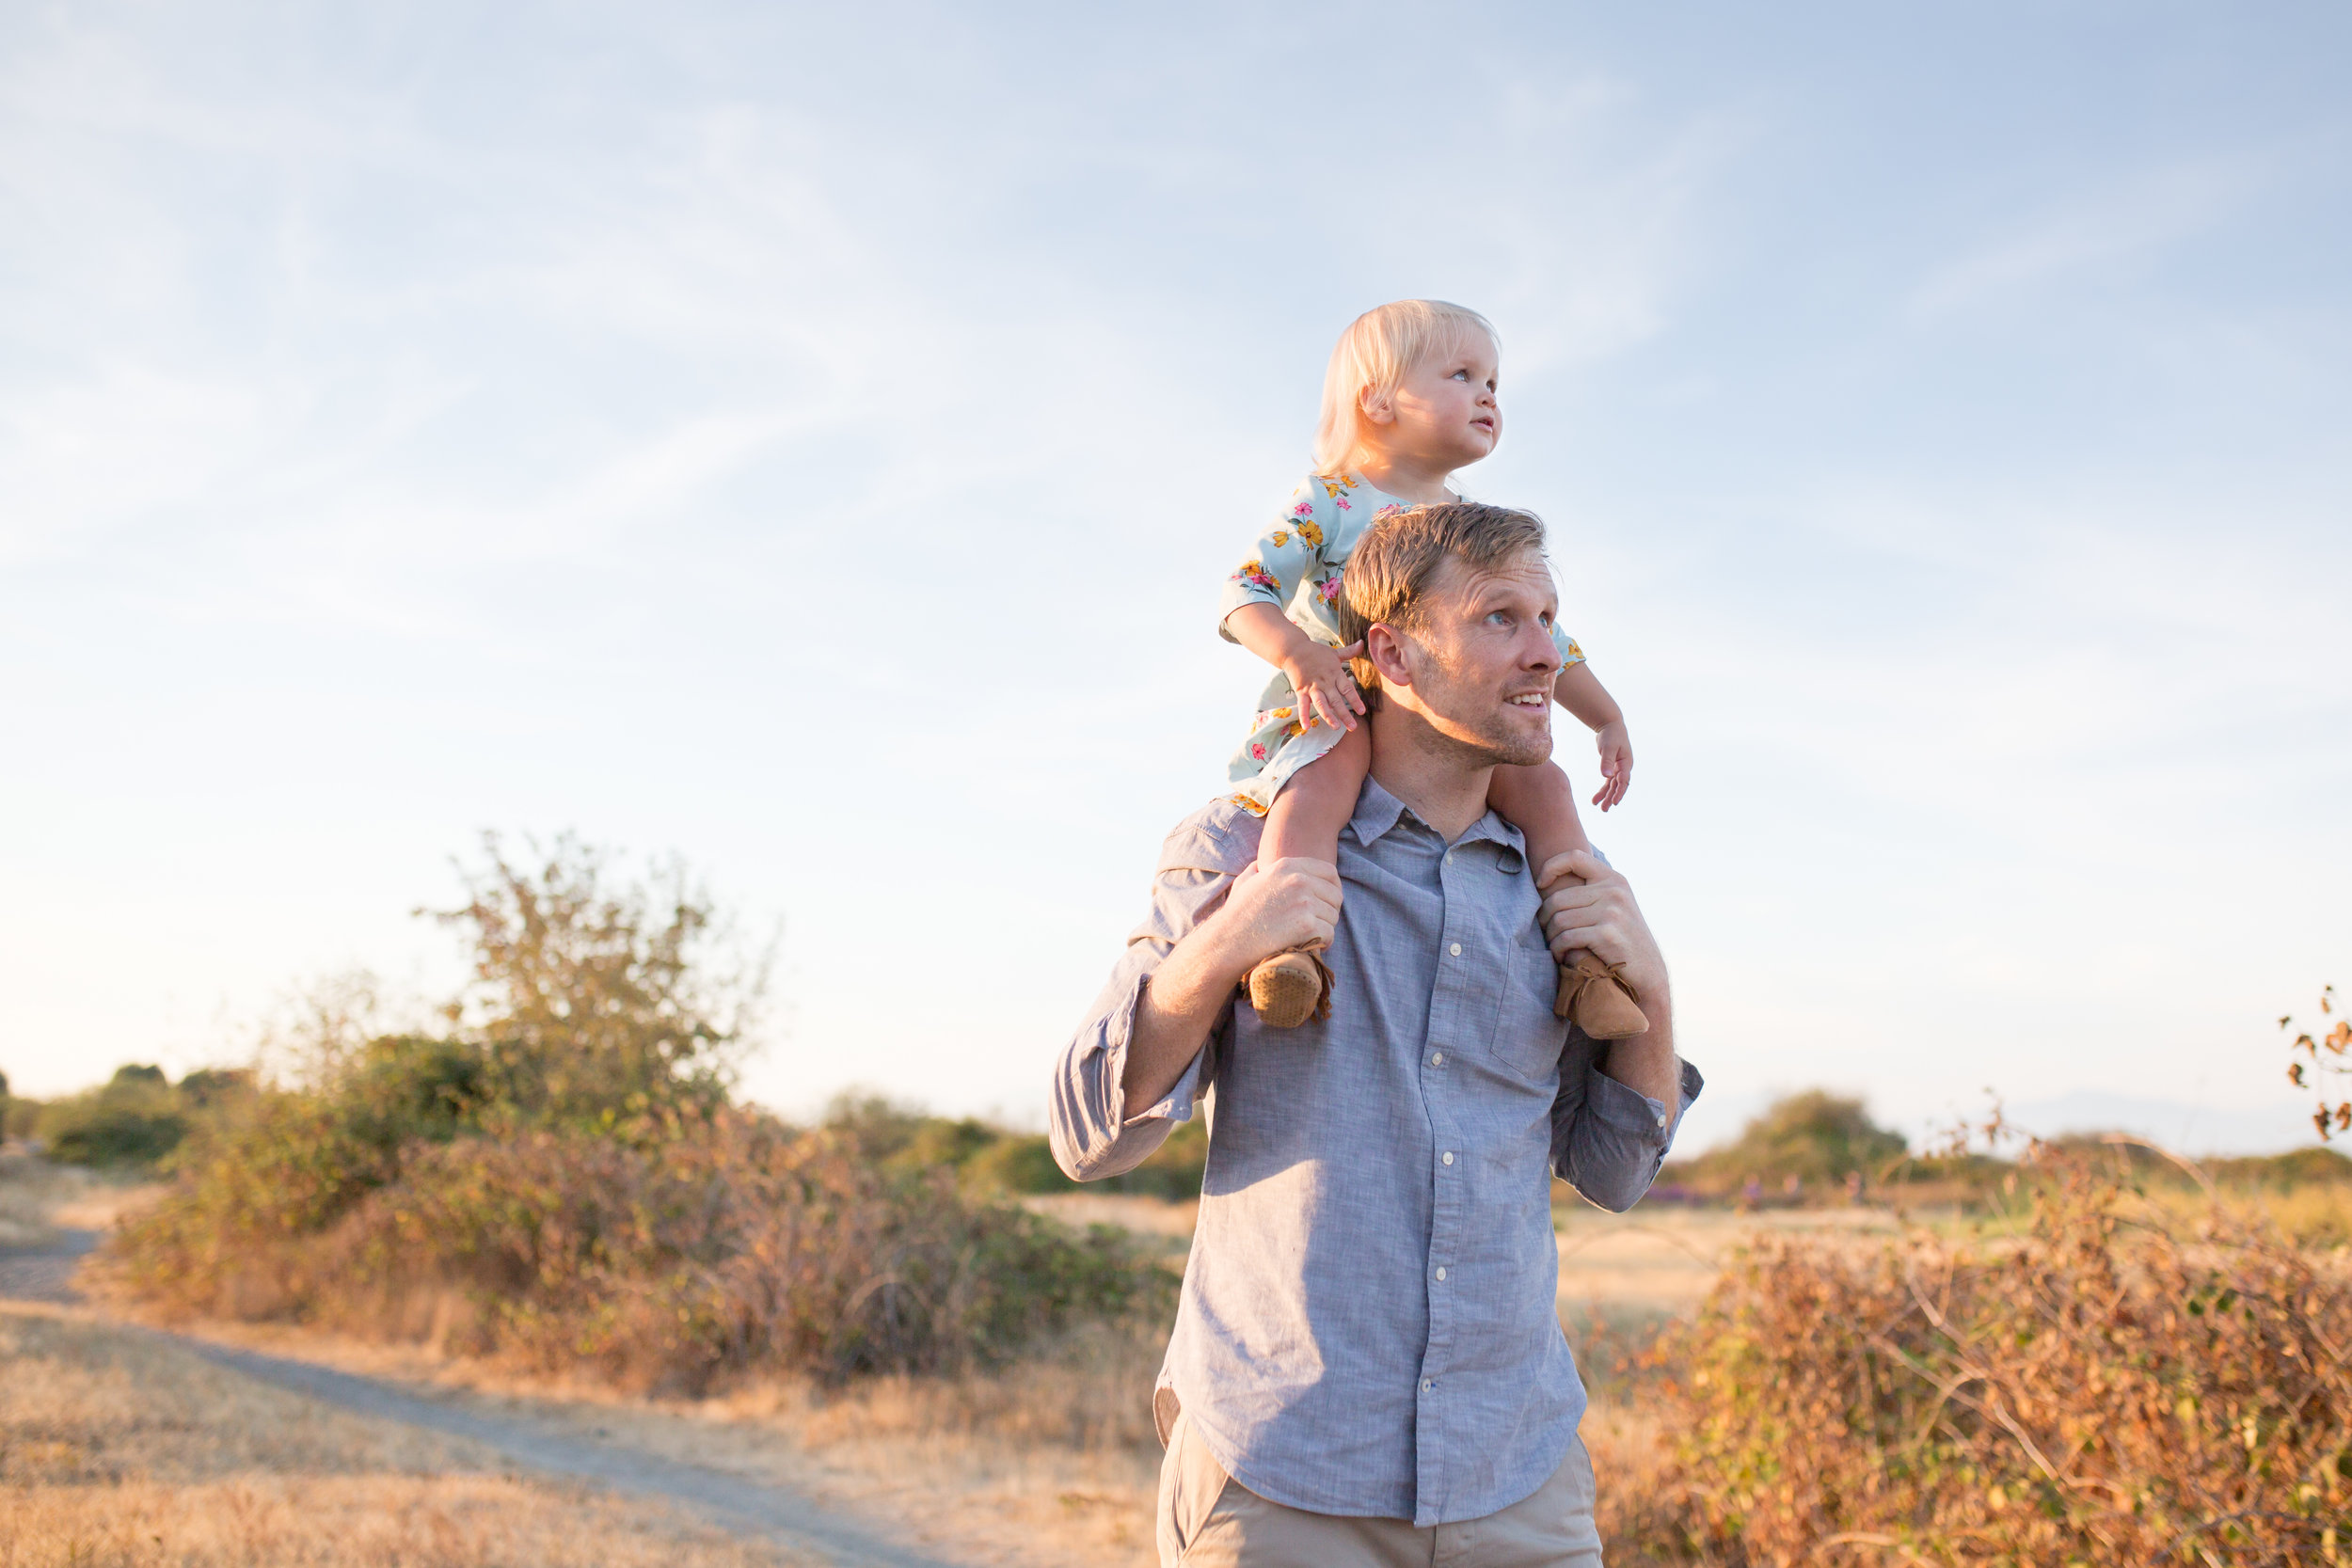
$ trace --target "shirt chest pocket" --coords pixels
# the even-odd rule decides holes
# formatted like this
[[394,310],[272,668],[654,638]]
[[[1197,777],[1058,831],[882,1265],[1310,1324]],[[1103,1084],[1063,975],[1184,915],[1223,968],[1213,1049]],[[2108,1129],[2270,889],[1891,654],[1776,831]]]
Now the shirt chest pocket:
[[1491,1052],[1506,1067],[1524,1079],[1542,1081],[1554,1076],[1565,1044],[1568,1023],[1553,1015],[1558,971],[1538,929],[1531,920],[1511,945],[1509,972],[1503,982]]

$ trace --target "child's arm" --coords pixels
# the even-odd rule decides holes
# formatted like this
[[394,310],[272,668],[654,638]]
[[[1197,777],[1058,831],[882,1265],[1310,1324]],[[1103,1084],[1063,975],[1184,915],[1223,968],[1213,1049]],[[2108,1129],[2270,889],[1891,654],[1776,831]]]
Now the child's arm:
[[1360,644],[1335,650],[1309,636],[1272,605],[1255,601],[1232,610],[1223,626],[1237,642],[1283,672],[1299,696],[1301,720],[1311,722],[1315,718],[1343,731],[1356,728],[1356,716],[1367,711],[1344,660],[1360,651]]
[[1605,784],[1592,799],[1605,812],[1623,800],[1629,788],[1632,759],[1625,719],[1619,706],[1592,672],[1589,663],[1580,660],[1564,668],[1555,681],[1555,698],[1575,717],[1595,732]]

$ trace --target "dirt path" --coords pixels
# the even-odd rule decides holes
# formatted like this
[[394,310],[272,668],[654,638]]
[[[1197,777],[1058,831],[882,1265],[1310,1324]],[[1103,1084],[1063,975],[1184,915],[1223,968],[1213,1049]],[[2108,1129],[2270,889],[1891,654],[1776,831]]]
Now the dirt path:
[[[522,1469],[670,1502],[731,1529],[821,1555],[842,1568],[957,1568],[956,1561],[912,1548],[865,1522],[825,1508],[790,1489],[654,1454],[622,1442],[588,1437],[553,1418],[469,1407],[453,1397],[303,1361],[227,1346],[151,1328],[121,1324],[124,1330],[167,1340],[225,1369],[344,1410],[479,1442]],[[0,1298],[71,1304],[78,1299],[71,1282],[73,1272],[100,1240],[95,1230],[63,1230],[50,1244],[0,1251]]]

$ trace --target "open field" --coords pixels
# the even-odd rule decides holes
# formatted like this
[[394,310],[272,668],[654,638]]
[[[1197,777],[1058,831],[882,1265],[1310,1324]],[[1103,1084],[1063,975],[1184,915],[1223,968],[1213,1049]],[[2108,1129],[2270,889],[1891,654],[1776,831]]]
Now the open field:
[[[176,1321],[177,1343],[136,1325],[164,1321],[108,1294],[103,1269],[80,1277],[97,1301],[74,1307],[0,1305],[0,1568],[35,1563],[607,1563],[854,1562],[1146,1564],[1156,1458],[1145,1404],[1158,1347],[1136,1337],[1079,1337],[999,1375],[866,1378],[837,1388],[776,1378],[745,1379],[698,1399],[646,1398],[486,1361],[281,1324]],[[1560,1307],[1596,1390],[1585,1431],[1604,1486],[1630,1497],[1663,1472],[1669,1436],[1613,1370],[1668,1318],[1691,1316],[1740,1245],[1761,1236],[1804,1236],[1861,1254],[1895,1236],[1904,1222],[1876,1208],[1740,1212],[1658,1204],[1620,1216],[1566,1202],[1556,1212],[1562,1259]],[[112,1218],[142,1194],[18,1162],[0,1183],[17,1243]],[[1071,1224],[1111,1224],[1145,1237],[1173,1264],[1188,1246],[1193,1204],[1082,1193],[1034,1197],[1027,1206]],[[375,1417],[342,1412],[203,1358],[202,1346],[340,1370],[381,1391]],[[842,1524],[840,1537],[765,1533],[696,1500],[695,1476]],[[659,1492],[665,1475],[683,1477],[675,1511],[544,1473],[612,1478],[616,1464]],[[1953,1237],[2004,1229],[2000,1220],[1914,1215]]]
[[0,1566],[299,1564],[356,1568],[393,1565],[583,1564],[591,1568],[742,1568],[813,1560],[691,1523],[660,1509],[502,1474],[485,1450],[394,1422],[362,1419],[223,1370],[167,1341],[51,1308],[0,1306]]
[[[595,1382],[519,1374],[499,1365],[279,1324],[163,1322],[108,1296],[103,1266],[87,1266],[73,1280],[94,1298],[71,1307],[0,1302],[0,1568],[37,1563],[1149,1563],[1149,1507],[1157,1470],[1147,1405],[1155,1345],[1081,1336],[1002,1376],[869,1379],[841,1390],[764,1380],[697,1401],[630,1398]],[[687,1513],[599,1497],[593,1488],[515,1473],[496,1445],[434,1433],[394,1417],[429,1401],[434,1419],[470,1421],[532,1456],[593,1475],[620,1462],[644,1478],[672,1465],[689,1483],[708,1479],[841,1527],[852,1545],[802,1549],[738,1538]],[[0,1255],[70,1245],[148,1194],[14,1157],[0,1182],[14,1225]],[[355,1416],[204,1358],[203,1346],[333,1369],[371,1381],[389,1415]],[[1132,1216],[1167,1237],[1168,1205]],[[67,1276],[60,1259],[40,1275],[44,1290]],[[857,1548],[861,1529],[885,1556]]]
[[[891,1543],[928,1561],[981,1564],[1151,1563],[1148,1523],[1156,1467],[1146,1402],[1157,1348],[1140,1345],[1070,1345],[1058,1358],[1030,1363],[998,1378],[883,1378],[834,1391],[767,1380],[695,1401],[633,1397],[591,1381],[551,1378],[403,1347],[278,1325],[201,1323],[178,1325],[205,1343],[334,1369],[513,1434],[524,1452],[563,1462],[608,1465],[616,1455],[681,1467],[687,1487],[708,1476],[741,1484]],[[1079,1442],[1073,1419],[1110,1402],[1134,1407],[1118,1441]],[[854,1551],[811,1560],[865,1561]]]

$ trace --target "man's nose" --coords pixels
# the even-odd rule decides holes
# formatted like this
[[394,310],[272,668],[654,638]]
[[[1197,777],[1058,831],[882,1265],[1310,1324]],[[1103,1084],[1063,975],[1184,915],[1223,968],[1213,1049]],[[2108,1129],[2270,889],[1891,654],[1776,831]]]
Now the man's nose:
[[1538,625],[1531,623],[1522,631],[1523,647],[1521,656],[1524,668],[1556,673],[1562,665],[1557,646],[1549,631]]

